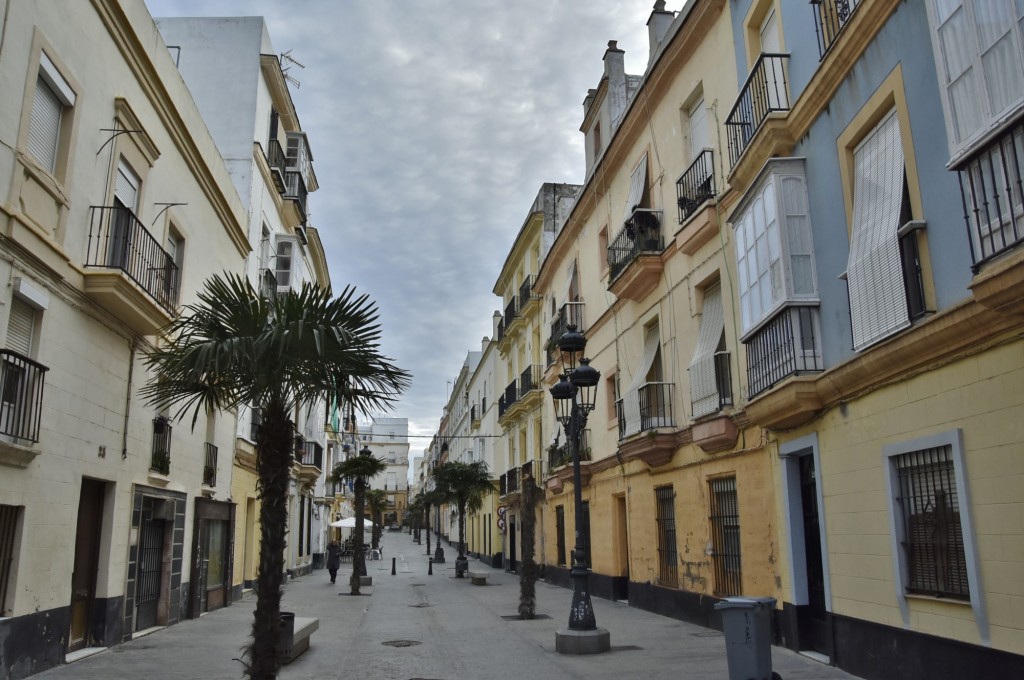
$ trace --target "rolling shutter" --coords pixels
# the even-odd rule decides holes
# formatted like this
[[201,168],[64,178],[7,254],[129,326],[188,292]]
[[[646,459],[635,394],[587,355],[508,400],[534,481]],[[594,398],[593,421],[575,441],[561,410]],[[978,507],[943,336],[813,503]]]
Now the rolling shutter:
[[853,224],[847,275],[854,349],[861,350],[910,325],[897,232],[899,227],[904,169],[904,158],[898,120],[893,110],[854,151],[854,189]]
[[60,99],[40,74],[36,85],[27,139],[27,152],[51,173],[55,171],[56,156],[59,137],[61,116],[63,107]]
[[25,302],[16,297],[12,299],[8,325],[6,343],[7,348],[26,356],[30,356],[31,352],[35,322],[36,310]]

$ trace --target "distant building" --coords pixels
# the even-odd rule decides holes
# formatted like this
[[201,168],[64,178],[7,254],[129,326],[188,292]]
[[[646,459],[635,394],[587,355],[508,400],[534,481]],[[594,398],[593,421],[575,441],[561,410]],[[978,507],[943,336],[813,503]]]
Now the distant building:
[[387,494],[389,508],[384,517],[386,525],[400,525],[404,519],[409,499],[409,455],[410,447],[408,418],[374,416],[369,421],[358,426],[359,448],[368,447],[373,456],[383,459],[387,465],[386,471],[369,481],[368,489],[383,489]]

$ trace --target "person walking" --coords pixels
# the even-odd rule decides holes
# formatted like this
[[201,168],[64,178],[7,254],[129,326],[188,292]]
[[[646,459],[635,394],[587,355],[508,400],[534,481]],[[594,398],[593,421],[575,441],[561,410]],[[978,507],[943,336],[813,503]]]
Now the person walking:
[[330,577],[330,583],[334,584],[336,579],[337,572],[339,568],[342,549],[337,540],[332,540],[327,547],[327,551],[328,555],[326,564]]

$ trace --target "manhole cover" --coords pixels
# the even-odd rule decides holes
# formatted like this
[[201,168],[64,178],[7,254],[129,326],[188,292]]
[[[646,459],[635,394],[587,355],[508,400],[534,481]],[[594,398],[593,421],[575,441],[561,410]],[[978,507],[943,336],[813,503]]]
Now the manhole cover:
[[[529,620],[527,619],[523,619],[517,614],[515,615],[502,615],[501,618],[508,621],[514,621]],[[552,618],[546,614],[536,614],[532,620],[545,620]]]
[[386,646],[399,647],[409,647],[419,645],[421,644],[421,642],[412,640],[392,640],[381,643]]
[[428,603],[419,603],[415,604],[409,605],[409,607],[416,608],[427,608],[432,606]]
[[422,587],[426,585],[425,583],[414,583],[410,585],[413,587]]

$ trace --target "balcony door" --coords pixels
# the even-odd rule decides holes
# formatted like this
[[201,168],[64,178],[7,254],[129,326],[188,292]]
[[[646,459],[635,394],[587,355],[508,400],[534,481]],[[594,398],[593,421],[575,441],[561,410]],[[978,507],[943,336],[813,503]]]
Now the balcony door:
[[[34,393],[31,376],[32,372],[28,370],[25,363],[17,360],[10,360],[9,354],[3,362],[0,378],[0,433],[13,441],[29,432],[32,423],[30,398]],[[6,341],[6,348],[22,355],[27,358],[31,357],[35,331],[37,310],[21,299],[13,297],[11,302]]]
[[119,163],[115,180],[114,195],[114,209],[109,228],[109,240],[107,246],[108,266],[129,271],[129,258],[131,250],[132,227],[133,219],[138,210],[138,200],[141,181],[137,175],[123,159]]
[[[782,71],[782,61],[779,57],[765,58],[763,66],[765,70],[764,86],[765,90],[765,98],[769,111],[783,108],[782,104],[786,101],[785,90],[785,83]],[[762,54],[777,54],[781,52],[777,15],[774,8],[771,8],[762,23],[759,31],[761,51]]]

